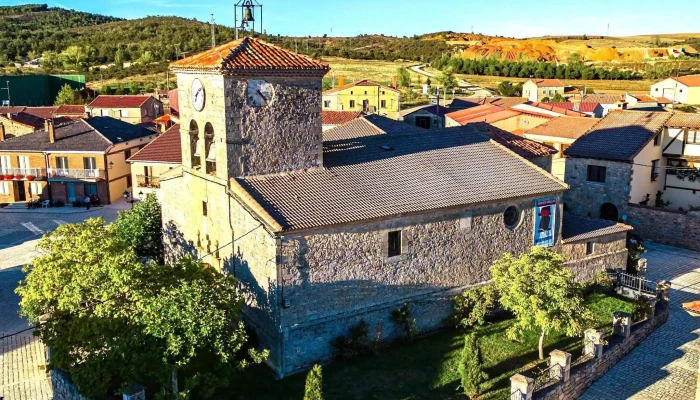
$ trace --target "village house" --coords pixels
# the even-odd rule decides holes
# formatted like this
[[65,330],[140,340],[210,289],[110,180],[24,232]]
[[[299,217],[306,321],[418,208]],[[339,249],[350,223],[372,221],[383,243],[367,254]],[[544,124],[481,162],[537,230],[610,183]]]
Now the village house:
[[373,330],[380,324],[388,339],[399,334],[390,322],[390,313],[408,302],[419,333],[437,329],[451,312],[453,297],[471,285],[488,282],[490,264],[506,252],[521,254],[535,245],[548,246],[562,253],[577,279],[589,279],[606,267],[625,268],[627,225],[575,219],[576,228],[563,228],[562,196],[568,186],[488,135],[478,123],[452,129],[426,130],[399,122],[406,130],[339,138],[328,134],[351,124],[366,124],[364,116],[322,133],[321,100],[322,77],[329,71],[326,64],[248,36],[171,64],[178,81],[181,128],[182,165],[160,175],[164,238],[169,262],[188,253],[240,281],[249,293],[244,318],[256,332],[261,346],[271,351],[267,362],[278,376],[286,376],[332,356],[330,342],[364,319]]
[[588,103],[589,102],[599,103],[603,110],[601,117],[605,117],[610,111],[626,110],[628,105],[624,98],[625,96],[617,94],[604,94],[588,94],[583,97],[582,102]]
[[558,79],[530,79],[523,84],[522,93],[530,102],[539,102],[546,98],[552,99],[557,94],[563,97],[565,94],[565,85]]
[[322,127],[323,131],[325,131],[347,123],[363,115],[362,111],[333,111],[324,110],[322,113]]
[[144,197],[151,193],[155,194],[160,200],[160,176],[164,173],[172,169],[181,165],[182,161],[180,126],[178,123],[170,127],[166,132],[156,138],[139,150],[126,161],[131,164],[131,181],[133,184],[133,192],[137,194],[137,197]]
[[45,120],[49,119],[53,119],[55,125],[72,120],[85,117],[85,106],[63,105],[60,106],[46,107],[26,107],[22,106],[4,107],[0,107],[0,129],[4,129],[5,137],[10,138],[33,132],[44,127]]
[[133,124],[147,123],[163,115],[163,105],[159,100],[152,96],[148,95],[100,95],[85,107],[90,116],[108,116],[126,122]]
[[649,95],[654,98],[658,98],[662,97],[671,101],[684,104],[700,105],[700,75],[688,75],[690,76],[671,77],[652,84]]
[[667,120],[664,130],[662,156],[658,173],[663,182],[664,199],[671,202],[670,206],[674,209],[682,208],[688,210],[692,207],[700,207],[700,114],[677,113]]
[[543,124],[524,132],[523,137],[549,146],[556,149],[557,153],[553,155],[552,165],[550,172],[559,179],[564,180],[566,163],[564,151],[579,138],[592,128],[599,120],[594,118],[574,117],[563,116],[551,120]]
[[67,205],[90,195],[101,204],[108,204],[122,197],[132,187],[130,167],[126,162],[133,152],[157,136],[155,132],[108,117],[93,117],[55,125],[48,119],[44,129],[9,139],[0,136],[0,171],[2,178],[0,186],[0,202],[7,203],[34,201],[62,202]]
[[410,125],[427,129],[439,129],[445,127],[445,115],[450,111],[448,108],[435,104],[437,105],[423,105],[399,111],[399,119]]
[[542,124],[556,117],[542,112],[536,112],[528,110],[521,110],[488,104],[457,111],[446,114],[446,126],[449,127],[464,125],[475,122],[485,122],[494,126],[512,133],[520,134],[526,130]]
[[459,110],[466,109],[488,104],[507,108],[510,107],[527,102],[529,100],[524,97],[454,97],[449,104],[449,110]]
[[328,130],[323,131],[323,142],[330,141],[348,139],[386,134],[399,132],[418,131],[424,131],[424,129],[407,125],[404,122],[395,120],[382,116],[374,114],[367,114],[354,119],[351,121]]
[[548,103],[545,103],[553,107],[566,109],[584,114],[590,117],[599,118],[603,117],[604,111],[605,111],[603,107],[600,103],[594,102],[552,102]]
[[557,117],[562,116],[585,117],[586,115],[581,112],[575,111],[566,107],[559,107],[551,103],[533,102],[526,102],[512,107],[510,108],[517,110],[529,111],[532,112]]
[[400,91],[394,87],[386,86],[367,80],[362,80],[357,82],[346,84],[340,78],[339,86],[328,90],[324,91],[322,97],[322,107],[324,111],[360,111],[386,115],[395,118],[400,109]]

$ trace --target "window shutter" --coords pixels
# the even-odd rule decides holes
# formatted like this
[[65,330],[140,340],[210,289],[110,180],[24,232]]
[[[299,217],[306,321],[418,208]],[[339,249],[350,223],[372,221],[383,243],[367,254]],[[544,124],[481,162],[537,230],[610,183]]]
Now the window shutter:
[[381,247],[382,255],[384,258],[388,258],[389,250],[388,236],[388,231],[383,231],[380,233],[381,237]]

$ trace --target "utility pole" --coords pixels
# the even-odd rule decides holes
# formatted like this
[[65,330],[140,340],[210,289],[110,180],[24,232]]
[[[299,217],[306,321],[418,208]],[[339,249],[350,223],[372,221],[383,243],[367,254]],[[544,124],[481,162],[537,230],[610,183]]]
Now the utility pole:
[[211,17],[211,24],[210,22],[211,28],[211,38],[212,48],[215,48],[216,46],[215,35],[215,26],[214,15],[212,12]]
[[4,88],[0,88],[0,90],[7,90],[7,100],[8,106],[11,106],[10,89],[9,81],[10,80],[6,81],[6,87]]

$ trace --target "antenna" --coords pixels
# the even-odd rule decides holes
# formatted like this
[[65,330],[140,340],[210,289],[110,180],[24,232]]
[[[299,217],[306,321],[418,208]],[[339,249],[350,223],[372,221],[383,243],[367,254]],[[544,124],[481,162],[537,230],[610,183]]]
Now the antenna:
[[215,48],[216,46],[215,33],[215,24],[214,15],[212,12],[211,17],[211,24],[210,22],[211,30],[211,43],[212,48]]
[[610,23],[608,23],[607,26],[607,32],[606,36],[609,37],[610,35]]

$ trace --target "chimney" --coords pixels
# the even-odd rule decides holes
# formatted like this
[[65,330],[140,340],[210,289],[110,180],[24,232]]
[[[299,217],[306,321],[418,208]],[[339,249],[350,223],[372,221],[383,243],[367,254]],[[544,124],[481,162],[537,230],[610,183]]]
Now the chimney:
[[164,133],[167,131],[167,123],[163,122],[165,123],[160,124],[161,132]]
[[338,81],[338,87],[340,87],[344,86],[344,76],[339,76]]
[[4,124],[0,123],[0,142],[5,141],[6,136],[5,138],[6,133]]
[[46,120],[47,122],[48,128],[47,130],[49,135],[49,139],[50,143],[54,143],[55,141],[55,132],[54,128],[53,121]]
[[49,128],[49,120],[47,119],[45,119],[44,124],[44,130],[48,132]]
[[396,89],[397,87],[398,89],[398,77],[396,76],[392,76],[392,87]]
[[7,118],[8,120],[12,120],[12,113],[10,112],[7,113]]

